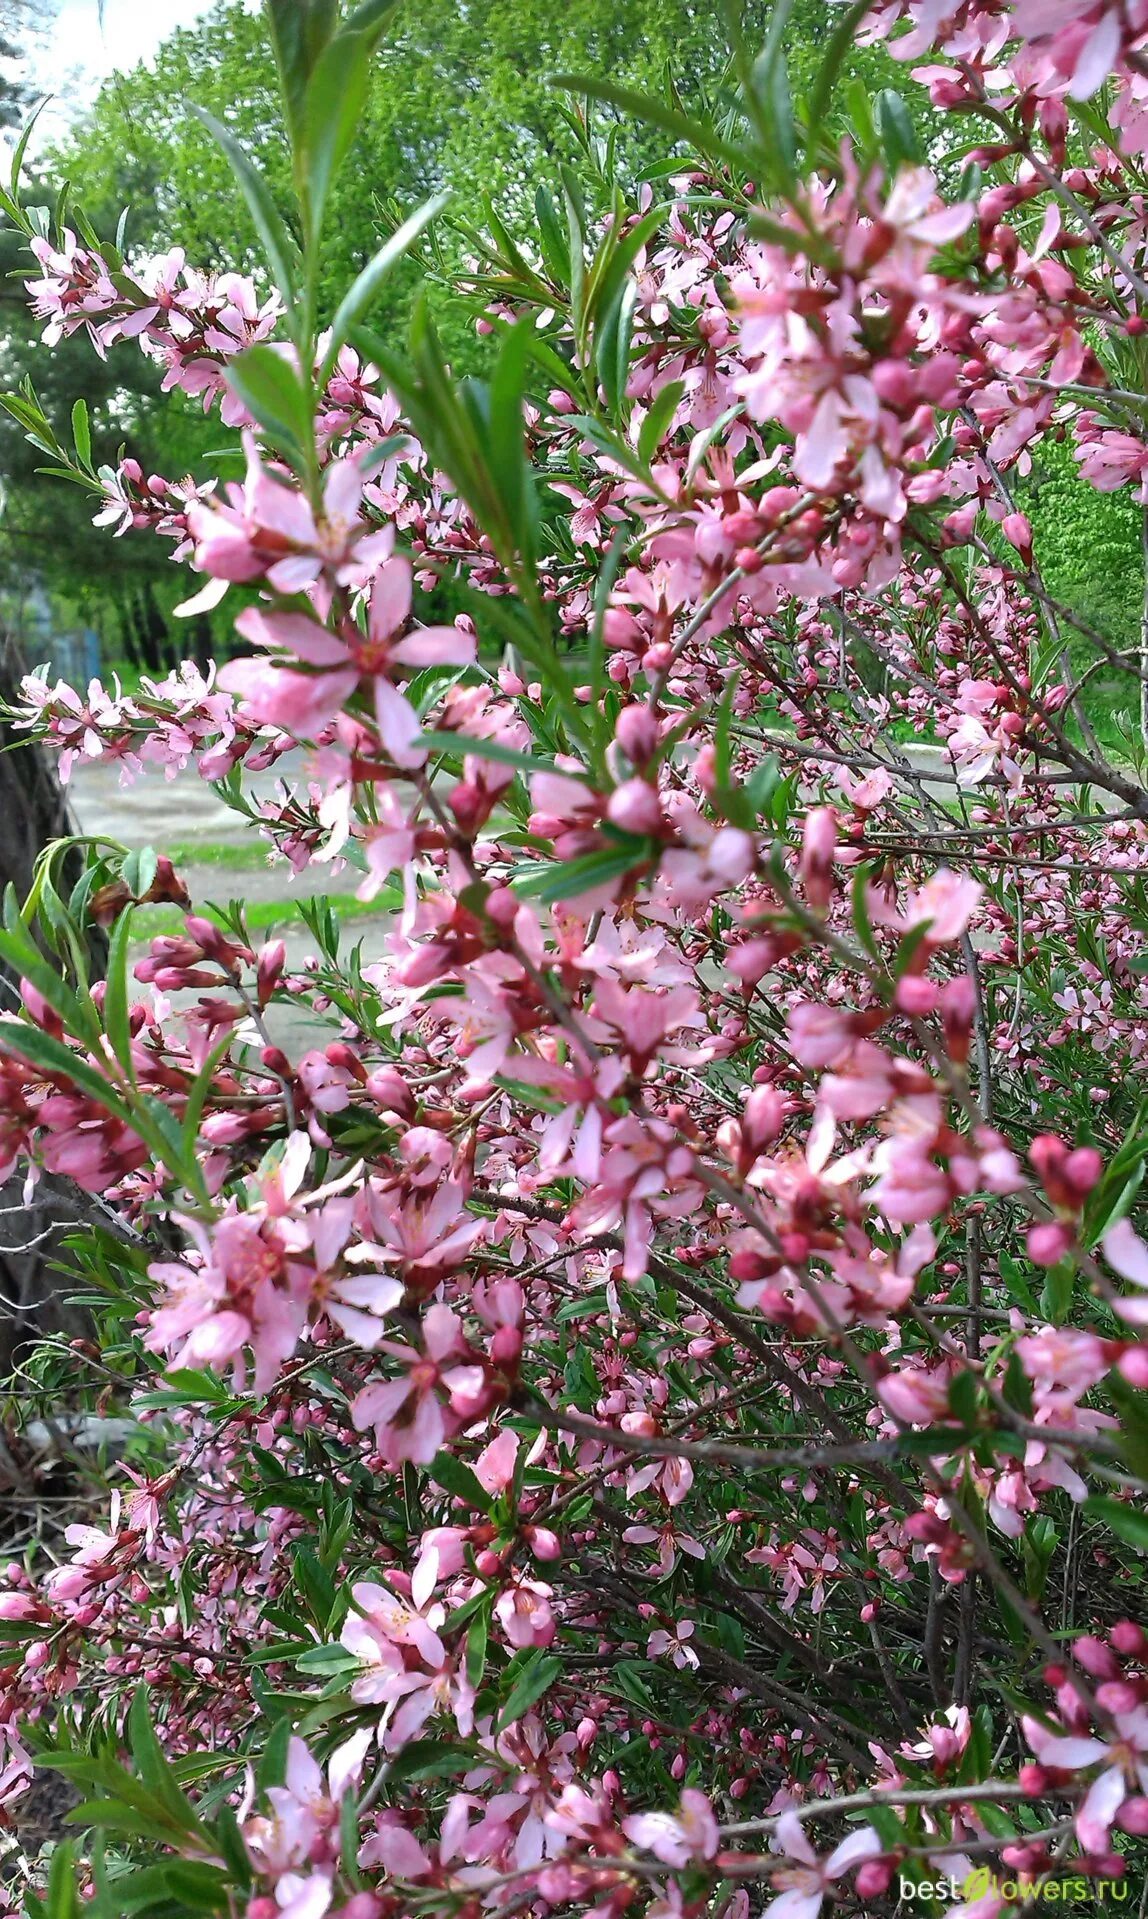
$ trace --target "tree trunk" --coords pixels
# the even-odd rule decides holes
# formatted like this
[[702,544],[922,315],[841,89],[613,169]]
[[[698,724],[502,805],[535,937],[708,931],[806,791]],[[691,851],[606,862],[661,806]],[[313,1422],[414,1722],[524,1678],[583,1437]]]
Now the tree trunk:
[[[25,1203],[23,1169],[0,1185],[0,1377],[8,1373],[22,1346],[47,1332],[62,1332],[73,1337],[86,1331],[86,1318],[62,1295],[60,1276],[51,1270],[63,1231],[90,1223],[97,1214],[96,1205],[69,1183],[44,1173]],[[0,717],[0,748],[0,768],[0,890],[11,885],[22,903],[31,888],[36,860],[46,844],[75,830],[65,794],[47,754]],[[0,636],[0,708],[16,703],[26,666],[13,639]],[[6,1012],[19,1007],[19,982],[0,964],[0,1002]],[[102,971],[102,952],[94,952],[94,972]],[[72,878],[79,876],[80,858],[76,854]]]

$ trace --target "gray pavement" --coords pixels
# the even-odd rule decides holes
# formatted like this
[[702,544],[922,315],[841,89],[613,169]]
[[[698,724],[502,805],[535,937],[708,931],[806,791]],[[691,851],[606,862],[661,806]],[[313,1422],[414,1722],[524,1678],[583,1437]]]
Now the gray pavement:
[[[150,844],[162,850],[165,843],[184,843],[199,838],[209,843],[247,844],[254,831],[250,821],[226,806],[191,766],[168,779],[161,768],[146,768],[131,785],[121,784],[121,763],[98,759],[77,761],[67,792],[73,812],[82,832],[114,839],[134,850]],[[305,754],[289,753],[269,771],[249,777],[246,789],[260,799],[272,796],[281,783],[294,784],[305,778]]]

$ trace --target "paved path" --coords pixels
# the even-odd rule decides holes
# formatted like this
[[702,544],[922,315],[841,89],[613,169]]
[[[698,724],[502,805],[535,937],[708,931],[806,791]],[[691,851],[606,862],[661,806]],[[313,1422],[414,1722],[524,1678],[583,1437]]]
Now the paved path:
[[[245,846],[260,842],[255,825],[226,806],[192,768],[168,780],[160,769],[147,769],[132,785],[120,785],[118,763],[85,760],[77,764],[67,793],[80,831],[118,841],[129,848],[208,845]],[[296,877],[285,860],[277,859],[240,869],[190,859],[182,860],[179,871],[197,908],[209,902],[224,905],[238,897],[248,904],[297,901],[321,893],[354,892],[361,875],[347,867],[333,874],[329,864],[313,864]],[[338,1028],[329,1019],[319,1018],[289,999],[273,1006],[268,1022],[276,1040],[291,1056],[330,1039]],[[346,921],[342,949],[348,952],[361,941],[364,966],[381,955],[388,914]],[[286,755],[274,768],[247,780],[247,790],[262,798],[272,795],[281,780],[293,783],[305,778],[303,753]],[[284,929],[289,971],[298,971],[317,949],[308,928],[296,925]],[[171,995],[175,1006],[194,1004],[196,993]]]
[[[67,793],[81,831],[114,839],[134,850],[151,843],[161,850],[165,844],[190,842],[198,838],[211,843],[247,844],[254,830],[249,821],[225,805],[191,766],[168,779],[160,768],[148,768],[130,785],[120,784],[120,763],[100,760],[82,760],[76,763]],[[260,799],[271,796],[281,781],[294,784],[304,777],[304,753],[289,753],[269,771],[247,777],[246,789]]]

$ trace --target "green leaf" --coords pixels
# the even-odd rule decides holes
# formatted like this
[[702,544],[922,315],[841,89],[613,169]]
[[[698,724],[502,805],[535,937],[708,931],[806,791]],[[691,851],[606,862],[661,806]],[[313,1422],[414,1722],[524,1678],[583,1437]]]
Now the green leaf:
[[662,443],[669,429],[670,423],[684,392],[684,381],[674,380],[662,387],[649,408],[638,435],[637,449],[640,460],[648,466]]
[[344,23],[344,32],[351,33],[372,32],[380,36],[391,15],[397,11],[400,0],[360,0],[360,4],[354,7]]
[[1011,1302],[1020,1305],[1024,1312],[1034,1318],[1038,1315],[1038,1306],[1030,1285],[1024,1274],[1021,1264],[1010,1255],[1002,1251],[998,1257],[998,1270]]
[[24,159],[31,136],[40,115],[48,105],[52,96],[48,95],[37,104],[26,122],[13,152],[9,178],[11,198],[16,208],[16,223],[26,230],[26,217],[22,215],[18,202],[19,188]]
[[539,1648],[533,1648],[524,1661],[500,1706],[495,1725],[495,1730],[502,1730],[523,1717],[541,1698],[562,1672],[562,1660],[555,1656],[545,1656]]
[[302,465],[312,440],[313,418],[309,397],[295,369],[286,358],[269,346],[260,344],[249,348],[230,363],[225,372],[225,380],[283,454],[291,455],[296,465]]
[[807,117],[810,130],[814,134],[822,127],[845,55],[854,43],[857,30],[872,6],[872,0],[855,0],[853,4],[838,18],[828,41],[823,59],[807,103]]
[[332,322],[330,342],[320,370],[319,386],[325,386],[336,363],[340,349],[347,340],[350,330],[368,310],[381,286],[394,266],[411,248],[428,225],[442,210],[450,198],[449,192],[442,192],[429,199],[394,232],[359,274],[340,303]]
[[72,424],[73,438],[77,459],[84,468],[90,470],[91,466],[91,437],[87,403],[81,398],[75,401],[72,410]]
[[852,914],[854,927],[859,943],[870,959],[880,964],[881,954],[873,932],[868,909],[868,888],[873,876],[873,868],[867,864],[858,867],[852,883]]
[[388,1766],[388,1779],[396,1781],[408,1780],[423,1781],[456,1775],[471,1768],[475,1763],[473,1755],[464,1748],[447,1744],[439,1738],[425,1738],[408,1742],[395,1756]]
[[36,1027],[22,1021],[6,1019],[0,1023],[0,1045],[39,1069],[48,1077],[71,1082],[127,1125],[135,1126],[133,1116],[101,1075],[60,1042]]
[[601,773],[605,766],[605,753],[613,733],[612,723],[602,697],[604,689],[604,627],[612,593],[626,548],[632,535],[622,526],[615,534],[601,567],[595,584],[593,625],[591,629],[587,668],[587,677],[593,694],[592,709],[598,720],[595,738],[595,765]]
[[[0,955],[19,976],[37,989],[63,1022],[65,1030],[94,1043],[98,1037],[98,1022],[93,1022],[91,1004],[80,1001],[68,983],[21,934],[0,933]],[[10,1030],[7,1024],[0,1022],[0,1033],[7,1034]]]
[[956,1374],[950,1383],[948,1391],[948,1404],[953,1414],[968,1431],[975,1425],[977,1408],[977,1383],[975,1375],[971,1371],[965,1370]]
[[1040,1306],[1042,1314],[1055,1325],[1062,1324],[1071,1308],[1074,1294],[1076,1270],[1073,1260],[1063,1260],[1047,1271],[1040,1295]]
[[399,0],[368,0],[319,55],[308,80],[302,109],[296,175],[306,219],[308,245],[312,252],[317,248],[330,189],[352,143],[367,96],[370,62],[386,23],[399,5]]
[[533,478],[525,452],[523,408],[527,369],[533,345],[533,329],[525,317],[505,329],[489,390],[488,459],[491,475],[499,494],[518,549],[526,563],[532,566],[536,544],[537,509]]
[[[230,130],[203,108],[193,105],[191,109],[219,146],[228,161],[252,218],[273,280],[289,311],[294,303],[297,280],[297,246],[276,206],[266,181]],[[304,0],[299,12],[309,10]]]
[[292,145],[298,146],[301,135],[304,106],[309,78],[315,65],[338,25],[338,0],[265,0]]
[[297,1668],[306,1673],[328,1676],[355,1670],[360,1663],[355,1655],[339,1644],[309,1647],[296,1661]]
[[616,300],[601,318],[595,333],[595,364],[609,408],[616,416],[622,408],[629,376],[630,358],[634,319],[637,306],[637,289],[632,278],[626,278]]
[[[441,753],[448,753],[460,758],[471,755],[514,767],[523,772],[536,772],[541,768],[552,769],[555,763],[552,756],[536,753],[527,753],[506,746],[497,740],[476,738],[447,731],[422,733],[417,743]],[[562,776],[576,779],[580,777],[575,771]]]
[[885,88],[876,95],[875,108],[876,125],[891,173],[896,173],[902,166],[920,164],[922,157],[920,143],[908,109],[902,96],[893,89]]
[[76,1847],[71,1841],[57,1844],[53,1851],[46,1900],[41,1909],[45,1919],[79,1919],[82,1909],[76,1877]]
[[134,1692],[128,1718],[128,1733],[131,1752],[140,1779],[154,1794],[174,1824],[190,1834],[200,1835],[202,1829],[193,1809],[182,1791],[157,1738],[149,1716],[146,1688],[141,1685]]
[[1009,1355],[1003,1391],[1003,1396],[1007,1404],[1027,1419],[1032,1419],[1034,1408],[1032,1386],[1015,1351]]
[[132,1064],[129,992],[129,946],[131,935],[132,910],[130,905],[119,915],[109,943],[103,1011],[104,1027],[114,1054],[129,1076],[134,1080]]
[[631,849],[611,847],[542,869],[534,868],[522,879],[512,875],[511,883],[520,893],[537,898],[544,904],[578,897],[625,875],[649,857],[649,842],[634,840]]
[[485,1672],[490,1618],[490,1605],[488,1604],[479,1610],[471,1624],[467,1634],[465,1660],[467,1680],[476,1690],[481,1684]]
[[158,869],[158,856],[154,847],[146,846],[131,852],[124,860],[120,870],[121,878],[137,902],[150,890]]
[[313,1623],[322,1631],[326,1629],[336,1604],[337,1590],[332,1575],[305,1543],[296,1545],[294,1556],[294,1573],[295,1581],[311,1615]]
[[761,90],[768,115],[771,137],[770,151],[779,163],[784,181],[793,180],[798,154],[797,133],[787,66],[784,58],[778,57],[770,66],[767,79]]
[[461,1499],[478,1511],[489,1512],[491,1504],[490,1496],[483,1489],[473,1470],[455,1455],[443,1450],[438,1453],[427,1469],[429,1477],[444,1490]]
[[558,286],[567,287],[570,275],[570,250],[568,237],[563,231],[550,192],[541,183],[536,189],[534,203],[540,247],[547,273]]
[[1083,1511],[1088,1516],[1102,1521],[1120,1538],[1131,1545],[1140,1553],[1148,1554],[1148,1514],[1114,1498],[1102,1496],[1089,1496],[1083,1503]]
[[1123,1457],[1132,1473],[1141,1478],[1148,1478],[1148,1393],[1131,1387],[1117,1371],[1113,1370],[1104,1383],[1120,1417],[1119,1441]]
[[270,1732],[256,1768],[256,1777],[259,1788],[264,1791],[273,1786],[281,1786],[285,1780],[292,1729],[290,1721],[286,1718],[280,1718]]
[[652,96],[590,77],[559,74],[552,83],[557,87],[618,108],[622,113],[654,125],[703,154],[721,156],[743,171],[751,167],[750,157],[744,148],[720,135],[709,123],[694,119]]
[[603,239],[587,276],[582,320],[584,329],[592,323],[603,328],[621,299],[638,253],[659,230],[665,222],[667,207],[659,203],[631,228],[619,232],[620,221],[610,228]]

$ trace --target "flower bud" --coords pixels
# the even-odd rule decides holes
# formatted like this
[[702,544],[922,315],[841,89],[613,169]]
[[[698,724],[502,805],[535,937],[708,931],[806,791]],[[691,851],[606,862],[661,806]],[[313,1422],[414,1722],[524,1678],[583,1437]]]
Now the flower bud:
[[1001,531],[1005,539],[1016,548],[1026,566],[1031,565],[1033,554],[1033,538],[1031,525],[1026,515],[1019,512],[1006,514],[1001,523]]
[[863,1902],[881,1897],[886,1893],[893,1877],[895,1862],[877,1858],[864,1861],[858,1869],[854,1883],[856,1895]]
[[656,752],[659,741],[659,728],[656,720],[646,705],[634,704],[624,708],[617,719],[615,738],[633,767],[644,770]]
[[1148,1837],[1148,1797],[1134,1796],[1125,1800],[1115,1815],[1115,1823],[1123,1831],[1134,1837]]
[[273,995],[286,963],[286,944],[281,938],[265,943],[259,954],[256,974],[258,1003],[261,1009],[265,1008]]
[[611,822],[626,832],[640,836],[652,836],[660,833],[664,825],[664,818],[657,790],[641,778],[632,778],[616,788],[609,801],[607,815]]
[[832,866],[837,840],[837,815],[830,806],[811,809],[804,823],[800,869],[808,900],[815,910],[825,911],[832,896]]
[[941,990],[934,981],[922,975],[906,974],[898,981],[894,996],[894,1006],[900,1011],[911,1017],[924,1017],[936,1008]]
[[1112,1627],[1109,1634],[1110,1642],[1117,1653],[1123,1657],[1143,1660],[1148,1652],[1148,1636],[1138,1624],[1130,1620],[1126,1619],[1118,1622]]
[[1055,1266],[1067,1253],[1075,1242],[1072,1228],[1063,1222],[1046,1222],[1030,1228],[1026,1237],[1026,1245],[1029,1257],[1037,1265],[1048,1268]]

